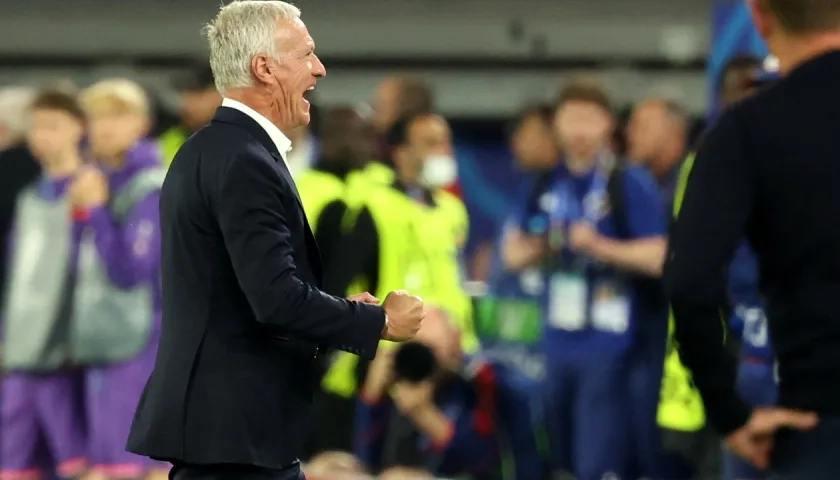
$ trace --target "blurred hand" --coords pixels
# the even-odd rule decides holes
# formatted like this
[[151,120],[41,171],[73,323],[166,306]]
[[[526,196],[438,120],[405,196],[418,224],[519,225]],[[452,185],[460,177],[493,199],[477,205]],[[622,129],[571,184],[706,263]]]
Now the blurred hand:
[[103,173],[93,167],[83,169],[76,177],[71,184],[68,191],[68,195],[73,206],[89,209],[105,205],[109,197],[109,187],[107,178]]
[[369,304],[378,304],[380,303],[379,299],[378,299],[371,294],[367,292],[363,292],[349,296],[346,300],[352,301]]
[[382,334],[382,338],[390,341],[401,342],[412,339],[420,328],[421,322],[425,315],[424,306],[423,302],[419,297],[410,295],[404,291],[394,291],[389,293],[383,303],[383,307],[388,318],[388,323]]
[[434,392],[434,383],[430,380],[424,380],[416,383],[401,381],[394,385],[393,394],[394,402],[400,412],[407,416],[411,416],[414,413],[433,404]]
[[567,240],[569,248],[574,252],[586,253],[590,253],[594,244],[598,240],[599,235],[596,229],[590,224],[586,222],[576,222],[569,229]]
[[370,365],[365,380],[362,391],[363,396],[367,399],[373,401],[377,401],[386,395],[393,382],[393,361],[395,353],[395,349],[389,349],[379,348],[374,359]]
[[740,457],[749,462],[759,469],[765,469],[769,467],[774,441],[775,433],[781,428],[791,428],[801,430],[807,430],[813,428],[818,422],[817,414],[772,407],[770,408],[760,408],[755,410],[746,425],[732,433],[725,440],[727,447]]

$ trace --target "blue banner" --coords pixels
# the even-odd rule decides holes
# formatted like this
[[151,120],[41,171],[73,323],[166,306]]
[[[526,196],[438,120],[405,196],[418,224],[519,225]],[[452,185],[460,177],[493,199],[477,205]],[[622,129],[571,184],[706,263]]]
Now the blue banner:
[[719,96],[719,80],[726,63],[733,57],[746,54],[753,55],[763,58],[769,53],[763,41],[752,23],[747,5],[744,1],[726,1],[718,4],[714,7],[712,29],[712,41],[708,63],[707,75],[709,87],[709,96],[710,100],[709,111],[712,115],[719,110],[718,100]]
[[459,169],[459,175],[465,204],[469,212],[470,220],[470,232],[466,252],[468,258],[472,257],[475,247],[484,242],[494,241],[504,221],[511,211],[515,194],[521,190],[521,186],[526,179],[524,175],[513,168],[513,159],[503,136],[478,138],[468,135],[456,139],[456,153]]

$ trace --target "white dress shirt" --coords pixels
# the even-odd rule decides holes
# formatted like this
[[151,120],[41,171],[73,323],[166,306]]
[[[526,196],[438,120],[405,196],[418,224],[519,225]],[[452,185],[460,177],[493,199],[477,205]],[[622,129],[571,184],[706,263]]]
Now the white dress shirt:
[[241,102],[227,98],[224,98],[221,105],[238,110],[247,115],[260,125],[265,131],[271,139],[277,148],[288,169],[289,165],[287,158],[288,153],[291,151],[291,140],[275,125],[265,117],[256,111]]
[[294,178],[311,168],[314,163],[316,152],[316,147],[314,139],[311,135],[307,134],[300,141],[293,143],[292,149],[287,158],[287,162]]

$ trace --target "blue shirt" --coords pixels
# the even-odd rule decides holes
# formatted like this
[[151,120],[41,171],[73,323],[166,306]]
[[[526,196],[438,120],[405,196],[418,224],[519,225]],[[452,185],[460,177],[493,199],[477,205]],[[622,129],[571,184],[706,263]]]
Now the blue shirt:
[[[546,352],[559,354],[577,348],[590,349],[594,347],[625,348],[630,346],[634,325],[642,313],[636,283],[612,267],[571,251],[565,244],[564,239],[570,226],[579,221],[592,222],[600,235],[611,238],[625,240],[664,236],[667,226],[659,189],[651,175],[644,168],[633,166],[622,170],[623,209],[626,217],[622,222],[614,218],[607,190],[609,174],[598,167],[583,175],[573,173],[564,167],[560,168],[550,190],[541,201],[534,204],[537,210],[528,212],[521,220],[521,225],[534,224],[533,218],[548,218],[550,242],[555,250],[546,269],[546,325],[544,341],[550,348]],[[626,226],[627,231],[619,231],[621,223]]]
[[769,336],[768,324],[759,291],[759,284],[757,260],[754,253],[745,241],[737,250],[730,265],[728,286],[730,299],[734,307],[730,319],[730,325],[733,331],[741,337],[742,343],[742,352],[744,356],[772,361],[774,356]]

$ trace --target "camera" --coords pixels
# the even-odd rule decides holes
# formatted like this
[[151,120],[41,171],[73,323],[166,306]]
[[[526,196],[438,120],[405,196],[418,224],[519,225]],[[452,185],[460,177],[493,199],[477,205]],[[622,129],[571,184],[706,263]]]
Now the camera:
[[394,372],[396,381],[406,381],[412,383],[417,383],[429,379],[434,375],[438,368],[438,364],[433,351],[427,346],[421,343],[415,342],[409,342],[400,346],[395,353],[394,360]]

